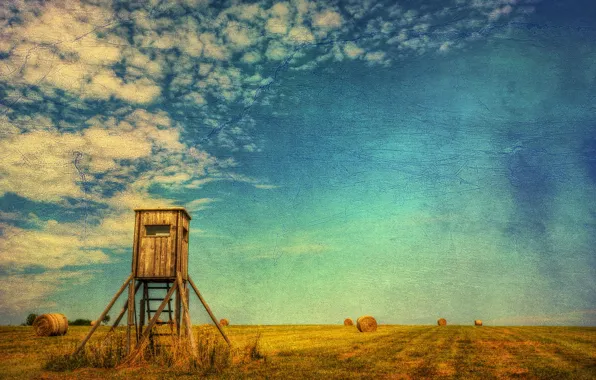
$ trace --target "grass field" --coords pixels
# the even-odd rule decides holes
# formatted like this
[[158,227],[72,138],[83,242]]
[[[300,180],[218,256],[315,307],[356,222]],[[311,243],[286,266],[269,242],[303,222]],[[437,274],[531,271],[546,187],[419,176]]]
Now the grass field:
[[[529,379],[596,379],[596,328],[568,327],[533,327],[413,326],[383,325],[374,333],[359,333],[355,327],[314,325],[310,326],[230,326],[225,329],[237,352],[251,346],[258,337],[260,351],[265,358],[233,363],[218,373],[210,375],[216,378],[278,378],[289,379],[320,378],[428,379],[441,378],[482,379],[516,378]],[[43,379],[66,378],[157,378],[193,378],[196,374],[149,364],[116,370],[112,369],[85,368],[63,372],[54,372],[42,369],[50,354],[70,351],[84,336],[89,327],[71,327],[65,337],[36,337],[30,327],[0,327],[0,378],[32,378]],[[100,338],[108,328],[101,327],[92,340]]]

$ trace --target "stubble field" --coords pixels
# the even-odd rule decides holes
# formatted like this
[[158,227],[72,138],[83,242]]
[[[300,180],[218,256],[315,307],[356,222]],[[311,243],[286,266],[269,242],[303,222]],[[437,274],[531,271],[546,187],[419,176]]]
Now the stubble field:
[[[201,374],[216,378],[276,378],[291,379],[320,378],[430,379],[441,378],[479,379],[596,379],[596,328],[584,327],[533,327],[415,326],[381,325],[375,333],[359,333],[356,328],[332,325],[289,326],[231,326],[224,328],[233,344],[230,362],[224,366],[216,366]],[[90,327],[70,327],[67,335],[62,337],[36,337],[30,327],[4,327],[0,328],[0,378],[48,379],[59,378],[144,378],[196,378],[197,372],[147,363],[119,369],[83,368],[57,372],[43,367],[52,355],[70,352],[84,336]],[[251,360],[236,360],[251,347],[258,341],[258,355],[253,355]],[[101,327],[90,342],[97,341],[107,332],[107,327]],[[205,327],[194,326],[198,336]],[[215,329],[211,327],[211,339],[216,339]]]

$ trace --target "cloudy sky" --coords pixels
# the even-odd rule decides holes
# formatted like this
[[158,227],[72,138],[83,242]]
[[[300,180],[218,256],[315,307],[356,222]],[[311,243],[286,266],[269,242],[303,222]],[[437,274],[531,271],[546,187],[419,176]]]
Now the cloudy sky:
[[[238,324],[336,323],[367,313],[382,323],[426,324],[444,316],[451,324],[483,319],[488,324],[555,324],[596,325],[596,47],[596,5],[591,1],[486,0],[212,1],[203,0],[135,1],[36,1],[6,0],[0,10],[0,324],[21,323],[28,313],[63,312],[70,318],[96,318],[130,272],[134,207],[185,206],[192,216],[189,272],[216,314]],[[191,310],[195,324],[208,321],[194,297]]]

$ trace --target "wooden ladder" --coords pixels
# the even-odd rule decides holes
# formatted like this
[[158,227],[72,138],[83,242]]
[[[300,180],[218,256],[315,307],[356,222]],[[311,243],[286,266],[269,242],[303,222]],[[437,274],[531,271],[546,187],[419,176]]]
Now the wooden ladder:
[[[151,331],[149,336],[151,344],[155,349],[159,349],[163,347],[168,347],[172,345],[174,339],[169,339],[169,343],[164,342],[164,338],[168,337],[172,338],[175,337],[173,312],[171,303],[173,299],[170,299],[167,305],[160,314],[160,317],[166,315],[167,315],[167,321],[162,320],[158,320],[155,327]],[[171,283],[167,282],[166,283],[157,285],[155,284],[151,285],[148,283],[145,284],[143,293],[143,297],[141,301],[141,325],[144,325],[144,318],[146,312],[147,321],[150,321],[153,315],[152,314],[158,311],[152,303],[153,302],[160,304],[164,300],[165,296],[159,296],[154,293],[164,290],[166,295],[171,287]],[[169,332],[164,332],[163,325],[169,325]]]

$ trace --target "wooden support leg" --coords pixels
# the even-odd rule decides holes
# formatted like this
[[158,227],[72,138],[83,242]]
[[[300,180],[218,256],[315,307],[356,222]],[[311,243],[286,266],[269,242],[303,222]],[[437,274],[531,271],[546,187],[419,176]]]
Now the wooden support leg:
[[187,332],[190,342],[193,356],[197,357],[197,349],[192,331],[192,327],[187,299],[187,295],[185,290],[180,272],[177,272],[177,281],[178,287],[181,292],[181,297],[184,310],[185,323]]
[[175,308],[176,331],[178,338],[182,337],[181,336],[181,327],[180,329],[181,323],[181,312],[180,314],[181,308],[181,293],[179,289],[178,289],[176,293]]
[[[128,300],[127,300],[119,314],[108,333],[108,334],[114,331],[121,321],[125,313],[128,309]],[[135,290],[135,294],[136,294],[141,284],[140,282],[136,285]]]
[[[114,304],[118,297],[122,294],[126,287],[130,284],[133,279],[133,275],[132,272],[125,281],[121,287],[112,299],[106,308],[97,320],[98,321],[102,321],[108,313]],[[87,335],[75,350],[73,353],[73,355],[77,354],[85,345],[91,336],[99,326],[99,323],[95,323],[95,324],[88,333]]]
[[190,277],[188,277],[188,281],[196,294],[208,313],[214,323],[223,337],[227,343],[231,348],[231,343],[221,327],[219,323],[213,314],[206,302],[201,295],[198,289]]
[[137,340],[139,340],[141,336],[145,322],[146,305],[147,301],[146,300],[148,297],[148,286],[146,281],[143,281],[143,289],[142,293],[143,295],[141,299],[140,310],[139,323],[139,327],[137,331]]
[[134,321],[135,305],[134,283],[132,280],[129,284],[128,310],[127,329],[127,354],[129,354],[131,350],[132,344],[131,330],[135,325]]

